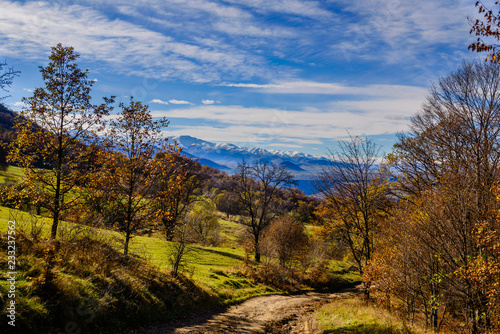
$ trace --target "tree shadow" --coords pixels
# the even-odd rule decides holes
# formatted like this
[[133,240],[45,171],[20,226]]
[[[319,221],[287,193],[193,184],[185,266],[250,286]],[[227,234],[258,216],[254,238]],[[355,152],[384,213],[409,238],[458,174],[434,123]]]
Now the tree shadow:
[[242,256],[226,252],[212,249],[204,248],[203,247],[203,251],[209,252],[223,256],[232,258],[234,259],[243,261],[244,259],[244,257]]

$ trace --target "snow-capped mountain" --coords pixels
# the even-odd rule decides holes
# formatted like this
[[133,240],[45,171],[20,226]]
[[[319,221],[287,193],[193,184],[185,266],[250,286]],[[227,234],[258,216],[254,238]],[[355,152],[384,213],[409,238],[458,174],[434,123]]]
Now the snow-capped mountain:
[[[192,137],[188,136],[178,136],[169,139],[176,142],[182,149],[182,153],[189,157],[197,159],[203,165],[211,166],[223,171],[230,173],[234,172],[238,164],[244,160],[249,163],[261,160],[266,160],[274,164],[281,165],[288,169],[295,177],[299,181],[299,188],[308,187],[307,180],[311,180],[317,172],[321,170],[321,167],[329,163],[327,158],[299,152],[292,152],[273,150],[251,147],[242,147],[227,143],[213,143]],[[311,192],[310,190],[302,189],[307,193]],[[300,186],[302,183],[304,187]]]

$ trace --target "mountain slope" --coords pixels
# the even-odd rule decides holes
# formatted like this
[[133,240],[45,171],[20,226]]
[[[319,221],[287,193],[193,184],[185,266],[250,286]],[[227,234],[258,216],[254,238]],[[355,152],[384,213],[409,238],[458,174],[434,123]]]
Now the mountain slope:
[[228,143],[214,143],[188,136],[179,136],[171,138],[172,141],[176,141],[182,149],[184,154],[187,156],[196,158],[201,164],[217,168],[230,174],[235,173],[238,164],[244,160],[248,163],[265,160],[277,165],[283,166],[290,171],[299,182],[299,189],[311,194],[314,190],[309,181],[320,171],[322,167],[332,163],[327,158],[298,152],[292,152],[273,150],[268,150],[260,148],[241,147]]

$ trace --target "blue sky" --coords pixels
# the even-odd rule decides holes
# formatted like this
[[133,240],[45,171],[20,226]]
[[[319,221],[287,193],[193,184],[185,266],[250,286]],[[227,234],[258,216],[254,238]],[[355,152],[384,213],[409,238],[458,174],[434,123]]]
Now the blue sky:
[[21,108],[21,98],[42,84],[38,66],[47,64],[50,48],[60,42],[65,46],[73,46],[80,55],[79,65],[90,70],[90,78],[97,80],[93,90],[94,98],[116,94],[118,101],[127,101],[131,95],[149,105],[154,115],[167,117],[171,123],[165,131],[166,136],[188,135],[214,142],[229,142],[239,145],[324,155],[348,134],[369,137],[384,147],[382,151],[389,152],[398,132],[408,130],[409,118],[418,111],[432,83],[457,68],[464,59],[479,58],[466,49],[475,38],[469,35],[467,16],[476,16],[475,1],[451,0],[321,0],[148,0],[0,1],[0,58],[22,72],[11,87],[6,103],[16,110]]

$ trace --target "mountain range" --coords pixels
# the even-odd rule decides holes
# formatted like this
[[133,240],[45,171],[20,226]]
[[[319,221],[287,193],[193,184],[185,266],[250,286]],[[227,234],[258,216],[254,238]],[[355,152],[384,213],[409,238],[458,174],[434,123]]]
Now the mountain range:
[[230,174],[234,174],[239,163],[244,160],[249,163],[263,160],[268,161],[276,165],[282,165],[293,174],[295,179],[298,183],[297,187],[309,195],[315,192],[311,181],[318,172],[321,171],[322,166],[328,165],[331,161],[325,157],[302,153],[295,151],[294,152],[274,150],[268,150],[260,148],[250,147],[242,147],[227,143],[213,143],[189,136],[177,136],[170,139],[178,144],[182,149],[182,153],[186,156],[197,160],[203,165],[213,167]]

